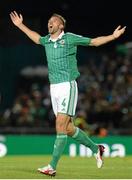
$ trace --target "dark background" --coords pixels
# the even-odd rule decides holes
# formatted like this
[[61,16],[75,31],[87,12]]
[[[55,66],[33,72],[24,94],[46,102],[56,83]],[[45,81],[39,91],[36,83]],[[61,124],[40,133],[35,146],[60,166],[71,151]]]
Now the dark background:
[[31,41],[24,35],[13,26],[10,20],[9,13],[14,10],[20,13],[24,16],[24,23],[34,30],[44,35],[47,33],[47,20],[53,13],[57,13],[61,14],[66,18],[67,22],[66,31],[70,31],[76,33],[91,37],[94,37],[102,35],[106,35],[112,33],[114,29],[120,24],[123,26],[127,26],[127,30],[125,35],[117,42],[124,42],[132,40],[131,31],[132,33],[131,9],[131,1],[129,0],[99,0],[20,0],[1,0],[0,3],[0,45],[12,45],[16,43],[22,42],[31,43]]
[[[108,77],[107,70],[109,73],[109,64],[111,61],[116,64],[116,68],[120,70],[120,66],[127,65],[126,58],[116,58],[116,55],[120,57],[119,52],[117,47],[126,43],[132,41],[132,37],[131,2],[130,0],[66,0],[0,0],[0,122],[3,118],[3,126],[11,125],[14,126],[14,122],[18,123],[18,119],[14,117],[4,118],[3,114],[8,115],[12,110],[14,103],[19,95],[20,90],[24,92],[24,87],[28,87],[30,92],[30,82],[38,82],[42,80],[43,85],[43,79],[26,79],[21,76],[21,71],[26,67],[36,68],[39,64],[39,66],[47,65],[45,53],[43,47],[34,43],[12,23],[9,16],[10,12],[15,10],[23,15],[25,25],[26,25],[31,29],[38,32],[42,36],[47,34],[47,24],[48,20],[53,13],[61,14],[67,20],[66,31],[67,31],[86,36],[92,38],[100,36],[112,34],[114,30],[118,25],[127,26],[125,34],[116,40],[97,48],[93,47],[79,47],[77,57],[78,61],[78,65],[82,65],[88,67],[91,61],[99,66],[99,62],[101,62],[103,56],[105,56],[110,60],[106,67],[106,74],[104,76]],[[124,118],[126,122],[126,127],[121,133],[131,133],[131,117],[129,113],[125,116],[122,112],[128,108],[127,110],[131,109],[131,98],[127,105],[125,103],[122,109],[117,110],[113,113],[99,114],[91,109],[91,113],[89,117],[94,124],[95,120],[102,120],[103,128],[105,120],[109,121],[106,126],[117,128],[121,126],[125,128]],[[123,45],[120,53],[125,49]],[[50,120],[51,115],[46,115]],[[130,64],[132,59],[128,59]],[[4,131],[2,126],[0,131]],[[92,67],[90,70],[92,76]],[[111,126],[111,122],[113,122],[113,126]],[[32,126],[36,126],[35,122]],[[44,86],[49,85],[45,83]],[[129,67],[130,71],[132,68]],[[95,100],[94,99],[96,105],[96,98]],[[112,80],[112,85],[114,84]]]
[[[127,29],[124,35],[120,38],[103,46],[94,49],[94,55],[102,51],[113,52],[116,46],[116,45],[124,43],[132,40],[131,31],[132,33],[131,9],[130,0],[115,0],[117,1],[111,0],[0,0],[0,87],[1,101],[0,108],[4,109],[12,104],[13,101],[16,94],[16,85],[18,81],[18,77],[21,70],[26,66],[35,66],[38,64],[45,64],[46,60],[43,48],[35,44],[23,33],[16,27],[12,23],[9,16],[10,12],[15,10],[23,15],[24,23],[31,29],[43,35],[47,35],[47,22],[50,17],[53,13],[58,13],[65,17],[67,21],[66,30],[67,31],[82,35],[89,37],[94,37],[111,34],[118,25],[127,26]],[[88,52],[91,47],[89,47],[79,53],[81,61],[78,63],[86,63],[89,58],[89,52]]]

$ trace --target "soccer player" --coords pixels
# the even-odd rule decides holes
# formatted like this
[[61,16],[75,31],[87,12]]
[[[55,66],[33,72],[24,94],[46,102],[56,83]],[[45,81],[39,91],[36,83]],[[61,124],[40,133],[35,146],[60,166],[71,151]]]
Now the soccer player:
[[54,146],[52,158],[49,164],[46,166],[38,169],[38,171],[46,175],[55,176],[57,164],[61,156],[67,141],[67,136],[71,137],[80,143],[91,149],[95,156],[97,163],[97,167],[101,168],[103,164],[102,156],[104,151],[104,146],[95,144],[87,135],[87,134],[80,129],[74,126],[73,119],[72,119],[75,114],[78,96],[78,92],[76,79],[78,78],[79,72],[77,66],[76,54],[77,50],[77,46],[81,45],[82,46],[99,46],[114,40],[120,37],[125,31],[126,27],[121,28],[121,26],[118,26],[111,35],[103,36],[95,38],[91,38],[85,37],[71,33],[66,33],[64,32],[66,21],[62,16],[57,14],[53,14],[48,21],[48,35],[43,37],[36,32],[32,31],[28,27],[24,25],[22,15],[17,13],[16,11],[12,11],[10,15],[12,22],[33,41],[37,44],[40,44],[45,47],[48,65],[48,71],[49,75],[50,87],[51,98],[53,110],[56,116],[56,130],[57,134]]

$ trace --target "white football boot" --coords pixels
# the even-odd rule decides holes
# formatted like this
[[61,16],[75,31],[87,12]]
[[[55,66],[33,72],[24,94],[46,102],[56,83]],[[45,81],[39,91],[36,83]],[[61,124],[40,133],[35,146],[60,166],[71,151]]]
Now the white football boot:
[[102,157],[105,150],[105,147],[102,145],[98,145],[98,152],[93,155],[95,156],[97,163],[97,167],[100,168],[102,167],[104,162],[103,161]]
[[56,174],[56,170],[55,170],[50,166],[52,165],[50,165],[40,168],[38,168],[38,171],[41,173],[46,174],[44,175],[55,176]]

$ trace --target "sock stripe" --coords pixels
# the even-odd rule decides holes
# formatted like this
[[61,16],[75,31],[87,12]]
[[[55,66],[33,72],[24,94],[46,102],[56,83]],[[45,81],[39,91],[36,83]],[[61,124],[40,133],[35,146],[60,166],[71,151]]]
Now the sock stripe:
[[72,137],[72,138],[76,138],[79,132],[79,128],[77,126],[76,129],[75,133]]
[[67,135],[57,135],[57,138],[67,138]]

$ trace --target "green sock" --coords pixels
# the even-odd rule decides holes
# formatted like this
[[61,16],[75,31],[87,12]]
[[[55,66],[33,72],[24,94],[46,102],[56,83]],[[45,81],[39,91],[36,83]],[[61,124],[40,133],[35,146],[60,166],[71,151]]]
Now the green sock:
[[95,144],[88,136],[85,132],[78,128],[77,127],[75,133],[72,137],[72,138],[79,142],[79,143],[84,145],[89,148],[94,152],[92,153],[97,153],[98,149],[98,145]]
[[50,165],[54,168],[52,169],[56,169],[57,164],[61,156],[61,154],[62,154],[64,149],[67,142],[67,135],[63,134],[57,134],[57,137],[55,141],[54,147],[52,161],[51,159]]

